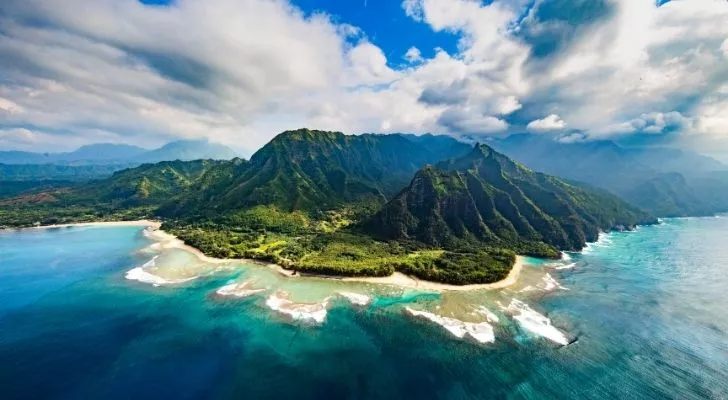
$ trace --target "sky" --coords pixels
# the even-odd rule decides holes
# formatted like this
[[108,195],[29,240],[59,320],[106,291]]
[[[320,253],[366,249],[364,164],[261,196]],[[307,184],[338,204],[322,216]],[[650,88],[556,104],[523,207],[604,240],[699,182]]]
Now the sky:
[[154,147],[172,140],[208,138],[248,155],[283,130],[305,127],[353,133],[373,132],[438,133],[479,140],[526,132],[552,136],[561,142],[612,139],[626,145],[666,145],[691,149],[728,159],[728,3],[723,0],[147,0],[1,0],[0,5],[0,150],[67,151],[87,143],[112,142]]

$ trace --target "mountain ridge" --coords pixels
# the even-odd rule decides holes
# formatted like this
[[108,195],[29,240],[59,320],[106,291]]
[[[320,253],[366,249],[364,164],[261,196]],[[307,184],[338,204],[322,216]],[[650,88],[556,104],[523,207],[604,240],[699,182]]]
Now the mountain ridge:
[[176,209],[169,212],[176,214],[187,211],[191,208],[220,211],[259,205],[274,205],[284,210],[332,209],[347,203],[367,200],[381,202],[401,188],[419,167],[442,156],[458,155],[470,147],[451,138],[443,138],[446,149],[439,143],[417,143],[399,135],[345,135],[340,132],[332,132],[304,129],[282,132],[255,153],[245,167],[238,170],[235,176],[228,174],[225,187],[218,186],[218,190],[212,194],[201,190],[185,199],[176,200]]
[[[556,256],[555,250],[581,250],[587,241],[595,241],[600,231],[618,228],[629,229],[638,224],[656,222],[647,214],[625,203],[612,195],[574,186],[554,177],[532,171],[520,164],[514,162],[486,145],[476,145],[471,153],[461,158],[442,162],[435,166],[430,165],[418,171],[411,183],[381,210],[363,225],[368,232],[392,240],[413,238],[434,246],[456,247],[476,243],[511,246],[528,254]],[[551,251],[545,249],[540,242],[554,247]]]
[[107,143],[100,143],[85,145],[71,152],[51,153],[39,153],[19,151],[0,151],[0,163],[8,165],[46,164],[71,165],[104,164],[120,164],[127,165],[179,160],[188,161],[199,159],[230,159],[235,157],[236,153],[228,147],[223,145],[212,143],[207,140],[180,140],[171,142],[154,149],[145,149],[134,145]]

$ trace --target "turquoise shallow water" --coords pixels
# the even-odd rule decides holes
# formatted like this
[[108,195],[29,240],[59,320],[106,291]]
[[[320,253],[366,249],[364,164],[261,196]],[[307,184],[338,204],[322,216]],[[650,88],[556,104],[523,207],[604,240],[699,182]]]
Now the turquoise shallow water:
[[[641,228],[637,232],[612,234],[583,253],[571,255],[574,268],[549,271],[567,290],[444,295],[394,290],[374,291],[374,304],[356,308],[338,297],[330,300],[325,323],[314,326],[281,318],[264,304],[268,293],[237,300],[215,296],[214,291],[236,279],[276,280],[258,268],[224,269],[183,284],[157,287],[124,278],[127,271],[150,260],[150,254],[137,251],[151,244],[136,227],[35,230],[0,233],[0,399],[31,398],[271,398],[484,398],[543,399],[585,398],[728,399],[728,218],[671,219],[658,226]],[[407,316],[402,307],[409,305],[461,309],[481,300],[495,311],[494,301],[528,296],[528,302],[576,343],[564,347],[534,336],[501,312],[494,344],[478,344],[454,338],[439,326]],[[298,297],[321,298],[329,283],[297,281],[282,284]],[[523,279],[548,267],[547,263],[532,262]]]

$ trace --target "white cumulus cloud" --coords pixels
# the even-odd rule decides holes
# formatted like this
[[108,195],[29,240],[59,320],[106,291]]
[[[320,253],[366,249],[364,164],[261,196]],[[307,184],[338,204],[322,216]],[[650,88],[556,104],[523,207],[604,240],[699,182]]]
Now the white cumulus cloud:
[[557,114],[551,114],[544,118],[531,121],[527,126],[527,129],[534,132],[552,131],[565,129],[566,124]]
[[423,60],[421,53],[419,49],[413,46],[408,49],[404,56],[404,59],[411,63],[415,63],[420,62]]

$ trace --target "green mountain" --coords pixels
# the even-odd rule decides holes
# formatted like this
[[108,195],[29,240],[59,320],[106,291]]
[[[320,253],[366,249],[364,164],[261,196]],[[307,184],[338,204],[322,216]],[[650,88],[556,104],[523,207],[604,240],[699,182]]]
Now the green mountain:
[[253,155],[248,163],[235,165],[222,164],[210,170],[197,186],[162,210],[163,215],[177,216],[227,213],[259,205],[274,206],[281,210],[319,211],[333,209],[361,201],[383,202],[398,191],[410,180],[413,173],[425,164],[464,154],[470,147],[451,138],[429,136],[412,138],[404,135],[344,135],[343,133],[302,129],[281,133]]
[[145,164],[138,167],[119,171],[107,179],[60,187],[56,185],[43,191],[36,190],[0,201],[0,225],[25,226],[38,223],[47,224],[84,221],[129,219],[153,216],[158,206],[186,190],[210,168],[225,161],[197,160],[195,161],[167,161],[154,164]]
[[465,248],[477,243],[500,247],[511,248],[526,254],[554,256],[557,250],[581,250],[586,242],[596,240],[600,231],[632,227],[638,224],[656,222],[649,215],[605,192],[572,185],[552,176],[535,172],[484,145],[477,145],[467,156],[421,169],[408,186],[371,218],[362,224],[365,231],[387,240],[411,240],[442,248]]
[[187,189],[210,169],[225,162],[210,160],[196,160],[194,161],[165,161],[154,164],[144,164],[138,167],[124,170],[115,173],[109,178],[105,180],[86,184],[73,192],[77,199],[87,199],[91,201],[106,202],[127,206],[139,204],[156,204],[168,201],[170,197],[177,195]]

